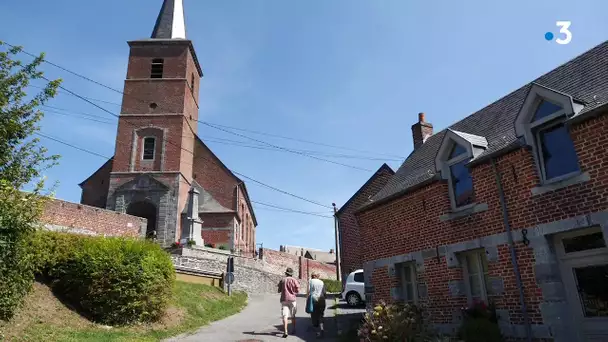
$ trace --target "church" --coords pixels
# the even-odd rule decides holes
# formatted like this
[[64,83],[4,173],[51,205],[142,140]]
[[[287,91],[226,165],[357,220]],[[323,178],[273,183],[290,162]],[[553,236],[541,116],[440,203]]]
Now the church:
[[199,85],[203,73],[192,42],[186,38],[183,0],[164,0],[150,39],[129,41],[130,52],[116,139],[114,156],[80,184],[82,190],[81,203],[146,218],[147,222],[146,236],[154,239],[163,247],[193,239],[196,245],[207,245],[252,255],[256,248],[255,234],[257,223],[245,183],[231,171],[211,150],[198,135]]

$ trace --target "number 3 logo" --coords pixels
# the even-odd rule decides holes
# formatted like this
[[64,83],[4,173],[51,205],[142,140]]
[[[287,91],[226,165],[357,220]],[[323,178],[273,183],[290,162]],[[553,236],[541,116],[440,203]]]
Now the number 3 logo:
[[572,37],[572,33],[567,29],[570,27],[571,23],[570,21],[558,21],[557,20],[556,25],[561,28],[559,32],[564,34],[566,35],[565,39],[557,38],[556,41],[558,44],[562,44],[563,45],[567,44],[571,41]]

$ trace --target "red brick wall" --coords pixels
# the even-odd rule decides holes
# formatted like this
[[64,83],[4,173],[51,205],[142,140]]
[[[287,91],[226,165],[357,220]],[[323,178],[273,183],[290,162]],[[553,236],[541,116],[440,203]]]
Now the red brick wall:
[[[137,130],[135,154],[135,171],[161,171],[162,154],[164,134],[162,129],[153,127],[148,127]],[[153,160],[143,160],[144,137],[155,137],[155,148]]]
[[238,211],[241,222],[241,227],[240,234],[237,235],[239,245],[243,253],[252,254],[255,249],[255,229],[252,214],[249,208],[245,195],[245,193],[243,189],[243,185],[239,185]]
[[140,235],[140,228],[146,224],[146,220],[142,218],[103,209],[80,204],[54,199],[50,199],[46,205],[41,218],[41,223],[63,227],[69,230],[80,231],[102,235],[137,237]]
[[287,253],[267,249],[263,249],[263,257],[265,262],[267,263],[274,273],[283,273],[290,266],[294,271],[294,276],[302,280],[305,280],[309,278],[313,271],[319,272],[321,279],[336,279],[336,270],[335,265],[323,263]]
[[236,210],[236,188],[238,181],[229,171],[221,165],[221,163],[205,145],[197,141],[195,145],[194,174],[194,179],[207,191],[223,206],[230,209]]
[[336,266],[333,264],[327,264],[301,257],[300,258],[299,263],[301,279],[308,279],[311,275],[314,272],[318,273],[321,279],[336,279]]
[[[182,143],[182,132],[186,119],[181,115],[155,116],[145,116],[121,116],[119,120],[113,167],[113,172],[129,172],[130,168],[133,142],[133,134],[134,130],[151,126],[166,129],[164,157],[164,169],[160,171],[180,171],[182,148],[186,148]],[[141,159],[141,150],[137,149],[135,159]],[[136,166],[135,171],[141,171]]]
[[389,167],[383,167],[359,190],[345,207],[341,208],[339,215],[340,244],[342,279],[345,279],[350,272],[363,267],[362,256],[362,247],[360,244],[360,239],[359,226],[356,218],[354,212],[367,202],[369,198],[377,193],[388,181],[394,173]]
[[[193,161],[194,135],[197,129],[198,107],[195,100],[198,96],[200,78],[190,51],[189,43],[170,44],[154,42],[130,42],[131,47],[121,114],[139,114],[135,116],[120,116],[113,172],[124,172],[129,170],[133,140],[133,131],[138,128],[143,128],[152,126],[166,129],[163,171],[181,171],[189,182],[191,181]],[[160,162],[140,162],[141,146],[136,146],[136,171],[160,170]],[[151,62],[154,58],[164,58],[163,79],[150,79]],[[192,74],[196,71],[194,79],[195,85],[193,94],[190,86]],[[180,207],[182,201],[180,195]],[[156,107],[150,106],[154,103]]]
[[299,277],[299,257],[294,255],[264,248],[262,252],[263,257],[264,261],[271,265],[274,273],[283,273],[290,266],[295,272],[294,276]]
[[[364,262],[470,240],[505,231],[494,173],[489,163],[471,168],[477,203],[486,203],[489,210],[459,219],[441,222],[439,216],[450,211],[447,182],[436,182],[392,201],[358,214]],[[582,171],[590,173],[590,181],[533,197],[530,190],[539,183],[532,152],[522,148],[497,159],[497,167],[501,174],[512,229],[520,229],[605,209],[608,196],[608,172],[605,168],[608,157],[608,117],[603,115],[571,127],[571,135],[577,151]],[[424,272],[420,274],[418,281],[428,285],[428,306],[434,320],[439,323],[449,321],[451,312],[465,304],[464,299],[450,297],[447,281],[462,279],[462,269],[447,269],[445,257],[426,259]],[[499,254],[498,262],[489,263],[489,275],[503,278],[505,291],[501,297],[492,298],[500,309],[508,309],[512,322],[517,323],[521,321],[519,299],[507,245],[498,246]],[[527,303],[533,322],[542,322],[539,307],[542,295],[534,274],[534,258],[532,249],[517,243],[518,259]],[[398,285],[396,278],[389,278],[386,267],[374,271],[370,279],[375,288],[374,301],[382,299],[391,301],[390,288]]]
[[229,250],[231,239],[229,230],[202,230],[202,236],[204,240],[205,245],[210,244],[214,247],[218,247],[221,245],[226,246]]
[[110,182],[110,173],[112,169],[112,159],[110,159],[99,169],[81,184],[82,192],[80,202],[85,205],[102,208],[106,207],[107,198]]
[[234,213],[204,213],[199,215],[203,221],[202,228],[232,228],[232,221],[234,218]]

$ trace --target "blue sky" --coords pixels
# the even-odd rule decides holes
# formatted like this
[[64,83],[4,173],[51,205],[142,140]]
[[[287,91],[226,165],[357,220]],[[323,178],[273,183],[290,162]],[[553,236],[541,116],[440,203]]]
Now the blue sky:
[[[385,159],[394,170],[402,163],[389,155],[406,157],[412,150],[411,126],[417,119],[417,112],[424,112],[437,131],[483,107],[524,84],[607,39],[608,25],[603,15],[608,9],[606,1],[489,1],[317,0],[313,1],[245,0],[206,1],[185,0],[187,35],[193,41],[204,72],[200,96],[200,118],[204,121],[374,152],[367,153],[331,148],[247,133],[253,137],[290,148]],[[4,2],[0,15],[0,40],[25,47],[28,52],[46,52],[49,60],[115,88],[122,90],[129,50],[126,41],[149,37],[162,0],[50,1],[21,0]],[[343,204],[373,173],[362,171],[286,153],[224,144],[215,141],[207,143],[228,167],[273,186],[319,202]],[[113,154],[117,120],[68,94],[61,94],[49,105],[82,113],[106,117],[103,123],[48,112],[42,124],[42,132],[109,157]],[[256,205],[258,222],[257,242],[273,249],[285,243],[327,249],[333,248],[333,219],[274,211]],[[101,165],[104,160],[45,139],[50,152],[62,155],[59,165],[46,174],[51,182],[59,181],[56,197],[77,202],[80,198],[79,184]],[[121,95],[46,65],[47,76],[64,78],[64,86],[88,97],[120,104]],[[246,182],[253,200],[309,212],[330,214],[329,210]],[[570,20],[573,39],[567,46],[544,40],[545,31],[558,33],[557,20]],[[383,161],[332,157],[325,158],[376,171]],[[198,132],[203,139],[246,140],[201,125]],[[98,103],[116,114],[121,108],[109,103]]]

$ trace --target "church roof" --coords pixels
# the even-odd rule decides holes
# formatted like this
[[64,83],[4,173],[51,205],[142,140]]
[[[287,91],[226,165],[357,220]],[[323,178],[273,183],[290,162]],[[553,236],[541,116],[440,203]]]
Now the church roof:
[[183,0],[164,0],[151,36],[152,39],[186,39],[185,21],[184,14]]

